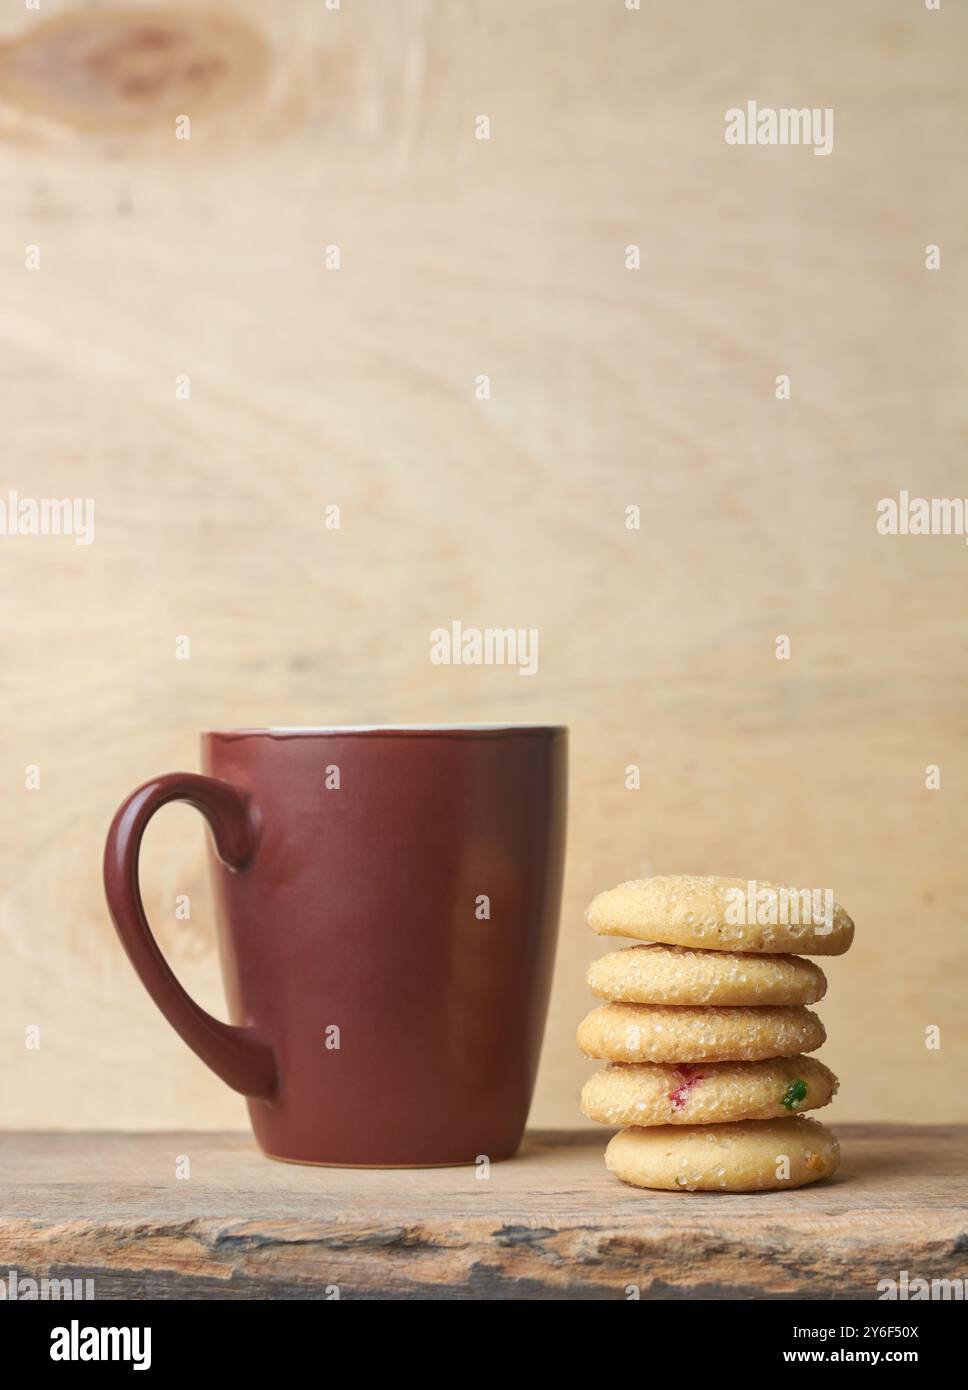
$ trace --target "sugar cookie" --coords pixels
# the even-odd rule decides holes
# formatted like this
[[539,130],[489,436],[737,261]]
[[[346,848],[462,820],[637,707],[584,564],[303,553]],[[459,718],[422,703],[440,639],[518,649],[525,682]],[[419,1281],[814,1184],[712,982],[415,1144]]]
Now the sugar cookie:
[[837,1090],[838,1080],[820,1061],[803,1055],[752,1062],[727,1062],[696,1064],[612,1064],[588,1079],[581,1093],[581,1109],[587,1117],[607,1125],[642,1126],[701,1124],[773,1119],[827,1105]]
[[607,999],[633,1003],[677,1005],[787,1005],[815,1003],[825,995],[827,981],[821,969],[812,962],[792,955],[756,955],[723,951],[694,950],[662,945],[642,945],[611,952],[593,963],[586,978],[593,992]]
[[611,1138],[604,1159],[609,1170],[622,1181],[637,1186],[657,1189],[746,1192],[768,1190],[786,1190],[828,1177],[838,1168],[840,1156],[837,1138],[816,1121],[800,1116],[771,1121],[747,1121],[739,1123],[680,1127],[627,1128]]
[[825,1029],[816,1014],[800,1006],[772,1006],[741,1008],[683,1007],[609,1003],[592,1010],[579,1026],[577,1037],[582,1051],[588,1056],[616,1062],[659,1062],[748,1061],[796,1055],[818,1049],[825,1040]]
[[632,937],[647,941],[702,949],[814,955],[840,955],[850,947],[855,926],[840,904],[831,904],[830,925],[823,919],[823,904],[815,902],[807,889],[802,900],[796,890],[764,882],[753,883],[753,890],[773,895],[772,906],[750,899],[751,883],[742,879],[683,875],[629,881],[596,896],[585,914],[590,927],[599,934]]

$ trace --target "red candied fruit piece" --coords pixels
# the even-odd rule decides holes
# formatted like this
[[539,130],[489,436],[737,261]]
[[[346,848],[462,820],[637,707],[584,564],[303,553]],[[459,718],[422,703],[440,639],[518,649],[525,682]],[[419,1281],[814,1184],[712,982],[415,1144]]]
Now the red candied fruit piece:
[[686,1094],[703,1079],[701,1075],[693,1065],[684,1064],[674,1069],[676,1075],[682,1078],[681,1083],[668,1094],[674,1110],[678,1111],[683,1108]]

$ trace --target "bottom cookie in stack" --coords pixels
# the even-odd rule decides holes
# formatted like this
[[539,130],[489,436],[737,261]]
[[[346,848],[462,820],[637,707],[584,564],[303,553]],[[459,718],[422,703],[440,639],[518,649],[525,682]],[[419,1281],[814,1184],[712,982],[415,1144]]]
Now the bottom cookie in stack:
[[663,1190],[752,1192],[796,1188],[830,1176],[839,1167],[839,1143],[821,1123],[808,1118],[791,1117],[778,1120],[753,1120],[730,1123],[624,1129],[613,1137],[605,1152],[606,1167],[619,1179],[635,1186]]

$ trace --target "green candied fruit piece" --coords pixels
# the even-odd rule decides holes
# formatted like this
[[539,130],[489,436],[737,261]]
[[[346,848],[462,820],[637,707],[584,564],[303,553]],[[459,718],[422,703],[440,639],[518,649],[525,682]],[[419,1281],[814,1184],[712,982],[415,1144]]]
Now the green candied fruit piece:
[[780,1102],[782,1106],[791,1111],[806,1097],[807,1091],[806,1083],[802,1079],[798,1078],[789,1085]]

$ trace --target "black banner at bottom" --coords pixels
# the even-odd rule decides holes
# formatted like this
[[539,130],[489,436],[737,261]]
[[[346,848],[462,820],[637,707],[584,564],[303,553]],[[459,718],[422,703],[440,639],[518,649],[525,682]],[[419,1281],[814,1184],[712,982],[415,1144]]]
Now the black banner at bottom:
[[[398,1372],[403,1348],[417,1355],[423,1339],[451,1326],[454,1309],[449,1307],[442,1323],[425,1323],[412,1302],[398,1300],[398,1311],[389,1312],[359,1300],[354,1310],[322,1309],[319,1302],[332,1300],[255,1302],[23,1301],[0,1306],[0,1330],[5,1354],[23,1375],[48,1366],[123,1373],[176,1374],[205,1371],[286,1374],[288,1347],[296,1360],[342,1349],[358,1358],[364,1346],[368,1372],[380,1364],[380,1347]],[[961,1299],[943,1298],[935,1301],[817,1302],[773,1301],[621,1301],[626,1305],[605,1315],[609,1328],[622,1327],[684,1368],[711,1363],[780,1370],[787,1366],[944,1367],[950,1362],[961,1327]],[[509,1350],[502,1338],[494,1338],[493,1314],[467,1334],[477,1375],[493,1364],[507,1374]],[[573,1323],[562,1330],[561,1351],[571,1357],[582,1342]],[[583,1332],[593,1346],[603,1325],[586,1323]],[[379,1332],[389,1321],[394,1331],[392,1342]],[[528,1324],[515,1329],[527,1337]]]

